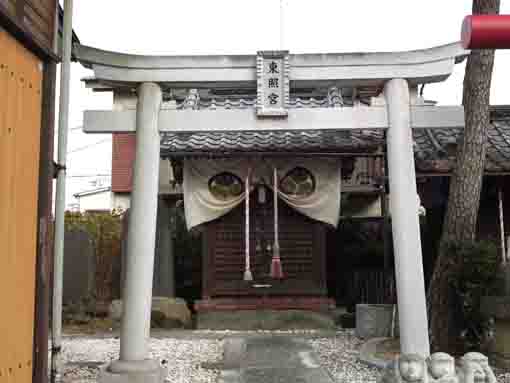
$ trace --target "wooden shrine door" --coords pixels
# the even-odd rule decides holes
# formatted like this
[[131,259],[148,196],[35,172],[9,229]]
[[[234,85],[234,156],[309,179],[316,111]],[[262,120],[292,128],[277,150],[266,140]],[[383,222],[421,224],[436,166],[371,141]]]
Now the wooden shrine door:
[[0,28],[0,233],[0,301],[1,305],[0,326],[0,383],[28,383],[32,381],[36,252],[37,242],[37,214],[40,140],[41,132],[42,82],[42,63],[16,40]]
[[204,298],[217,297],[261,296],[318,297],[326,295],[325,266],[325,228],[323,224],[314,221],[292,209],[280,200],[279,207],[279,232],[281,261],[285,279],[277,280],[270,278],[270,268],[273,251],[274,225],[273,192],[265,187],[265,198],[261,198],[260,194],[256,191],[251,194],[250,235],[251,270],[254,278],[252,282],[243,281],[245,262],[245,207],[243,203],[228,214],[206,225],[206,252],[204,256],[204,279],[203,294]]

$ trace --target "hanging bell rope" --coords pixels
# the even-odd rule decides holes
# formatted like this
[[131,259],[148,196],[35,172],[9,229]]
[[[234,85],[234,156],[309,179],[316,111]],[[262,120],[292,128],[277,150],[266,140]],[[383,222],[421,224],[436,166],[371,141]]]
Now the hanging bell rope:
[[273,255],[271,265],[271,277],[275,279],[282,279],[283,277],[282,264],[281,266],[280,253],[279,237],[278,228],[278,176],[276,166],[274,169],[274,186],[273,190],[274,198],[274,238]]
[[253,277],[252,273],[250,269],[250,201],[250,185],[251,169],[249,169],[246,177],[245,184],[245,262],[244,281],[253,281]]
[[498,191],[498,203],[499,213],[500,235],[501,242],[502,258],[502,263],[504,266],[507,262],[508,253],[507,255],[507,253],[508,249],[505,249],[505,241],[504,220],[503,200],[503,196],[501,188],[499,188]]

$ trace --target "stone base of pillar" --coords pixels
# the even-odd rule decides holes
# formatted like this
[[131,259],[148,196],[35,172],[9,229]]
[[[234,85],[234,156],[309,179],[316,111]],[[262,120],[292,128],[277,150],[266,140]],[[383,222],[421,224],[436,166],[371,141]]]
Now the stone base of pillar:
[[167,370],[154,360],[136,361],[123,361],[117,360],[108,365],[104,366],[100,371],[98,377],[98,383],[163,383],[167,375]]

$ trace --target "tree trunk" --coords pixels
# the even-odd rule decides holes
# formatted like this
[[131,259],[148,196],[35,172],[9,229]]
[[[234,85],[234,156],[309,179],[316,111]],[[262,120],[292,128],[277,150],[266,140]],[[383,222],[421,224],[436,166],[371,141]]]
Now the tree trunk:
[[[453,308],[455,304],[454,298],[448,282],[451,277],[455,275],[458,263],[442,251],[443,244],[449,241],[471,241],[475,239],[479,206],[486,152],[486,129],[489,123],[490,88],[494,58],[494,50],[477,50],[472,52],[467,61],[464,80],[463,97],[463,103],[465,110],[465,128],[463,139],[458,143],[456,165],[450,183],[450,191],[438,258],[437,258],[428,294],[430,331],[432,349],[454,352],[460,334],[455,322]],[[499,13],[500,0],[473,0],[473,14],[492,14]]]

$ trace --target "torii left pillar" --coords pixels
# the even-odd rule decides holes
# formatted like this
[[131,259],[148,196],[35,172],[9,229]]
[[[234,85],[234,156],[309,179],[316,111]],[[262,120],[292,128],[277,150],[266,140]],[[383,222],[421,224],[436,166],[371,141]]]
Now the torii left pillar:
[[162,100],[162,91],[158,84],[144,83],[138,87],[138,96],[136,120],[136,151],[134,167],[134,175],[126,260],[126,271],[123,289],[123,311],[121,329],[119,360],[113,362],[100,372],[99,383],[162,383],[165,378],[164,370],[157,361],[148,358],[148,342],[150,335],[150,323],[156,230],[158,198],[160,151],[160,139],[158,127],[158,121]]

